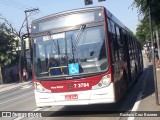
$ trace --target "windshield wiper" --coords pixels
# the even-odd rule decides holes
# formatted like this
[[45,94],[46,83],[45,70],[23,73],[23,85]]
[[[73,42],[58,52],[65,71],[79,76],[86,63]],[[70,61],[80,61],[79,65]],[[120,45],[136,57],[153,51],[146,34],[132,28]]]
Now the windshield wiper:
[[81,25],[75,40],[73,44],[73,35],[72,33],[71,40],[72,53],[73,61],[71,62],[75,62],[74,50],[75,51],[80,40],[81,35],[86,26],[85,24],[83,25]]
[[86,28],[86,24],[82,25],[81,25],[78,33],[75,40],[74,45],[73,51],[75,51],[78,44],[80,40],[80,38],[85,28]]
[[[54,40],[52,40],[53,42],[53,48],[58,55],[59,51],[58,52],[59,48],[58,49],[59,46],[57,48],[57,46]],[[49,31],[46,33],[51,39],[51,35]],[[59,45],[58,42],[56,43]]]

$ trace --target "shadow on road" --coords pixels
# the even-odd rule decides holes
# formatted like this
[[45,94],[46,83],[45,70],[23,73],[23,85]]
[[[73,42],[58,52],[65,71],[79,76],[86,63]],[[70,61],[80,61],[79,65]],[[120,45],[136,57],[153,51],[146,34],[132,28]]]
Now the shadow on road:
[[98,104],[96,105],[89,105],[73,106],[66,106],[59,110],[60,111],[56,111],[50,115],[53,116],[78,116],[76,115],[81,116],[91,116],[96,117],[97,115],[100,116],[116,116],[118,117],[120,112],[122,111],[118,111],[118,109],[119,105],[115,104]]
[[[152,70],[153,68],[151,64],[149,67],[144,69],[143,73],[133,85],[129,90],[127,94],[125,94],[123,98],[118,102],[113,104],[104,104],[88,105],[70,106],[64,106],[64,107],[57,111],[52,112],[51,116],[87,116],[108,116],[113,116],[118,117],[120,113],[124,113],[132,110],[133,107],[137,99],[138,94],[144,89],[144,95],[142,99],[144,99],[154,93],[155,89],[154,88],[153,74]],[[146,74],[149,73],[149,75]]]
[[153,94],[155,91],[154,83],[153,70],[153,65],[149,65],[148,70],[148,74],[146,80],[145,84],[144,82],[145,86],[144,84],[143,96],[142,99],[144,99],[149,96]]

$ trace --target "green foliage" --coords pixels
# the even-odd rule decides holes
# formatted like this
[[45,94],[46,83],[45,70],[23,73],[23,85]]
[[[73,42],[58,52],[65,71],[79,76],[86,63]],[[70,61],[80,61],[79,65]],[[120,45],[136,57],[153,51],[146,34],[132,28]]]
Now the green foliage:
[[18,53],[16,51],[16,40],[14,39],[15,37],[11,34],[10,29],[8,29],[6,25],[3,23],[4,24],[0,24],[0,65],[2,66],[6,66],[10,64],[15,62],[16,60],[17,62],[18,57]]
[[159,16],[160,10],[160,0],[134,0],[133,5],[133,6],[138,8],[139,12],[138,10],[139,14],[145,15],[143,16],[148,17],[149,15],[149,2],[151,6],[151,14],[154,25],[159,26],[160,26],[160,14]]
[[138,26],[136,30],[136,35],[142,46],[143,45],[144,45],[146,41],[150,41],[150,33],[149,22],[148,18],[144,18]]
[[160,0],[134,0],[133,5],[133,6],[138,8],[139,17],[141,14],[143,17],[143,18],[140,22],[140,23],[137,28],[136,32],[136,36],[137,36],[142,45],[144,45],[146,41],[150,41],[150,32],[149,17],[149,5],[151,5],[151,10],[152,26],[153,30],[154,30],[160,27],[160,14],[159,16],[160,10]]

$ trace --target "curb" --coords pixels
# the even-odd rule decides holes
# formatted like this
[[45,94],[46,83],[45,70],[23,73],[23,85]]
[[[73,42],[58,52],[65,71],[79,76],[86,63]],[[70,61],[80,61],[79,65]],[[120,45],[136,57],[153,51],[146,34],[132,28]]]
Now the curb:
[[0,94],[4,94],[10,91],[13,91],[19,88],[21,88],[21,86],[16,86],[16,87],[9,89],[0,91]]
[[[1,88],[0,86],[0,89],[6,88],[4,87],[12,86],[17,84],[19,83],[17,83],[13,82],[15,83],[4,84],[0,84]],[[4,86],[3,87],[3,85],[4,85]]]
[[[17,89],[22,87],[23,86],[27,85],[32,84],[32,81],[28,81],[24,83],[19,83],[15,84],[17,83],[10,85],[5,86],[1,88],[0,89],[0,93],[5,93],[9,91]],[[7,90],[3,89],[6,87],[10,87],[12,88],[5,89]],[[13,87],[10,86],[15,86]]]

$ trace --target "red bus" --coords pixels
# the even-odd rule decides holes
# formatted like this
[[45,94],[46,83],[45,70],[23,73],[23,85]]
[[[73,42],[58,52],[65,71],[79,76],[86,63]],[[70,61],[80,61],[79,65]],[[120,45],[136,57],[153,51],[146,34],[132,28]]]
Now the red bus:
[[113,103],[117,102],[124,94],[130,87],[143,70],[143,62],[141,50],[141,46],[132,32],[124,25],[111,13],[104,7],[94,7],[90,8],[85,8],[73,10],[62,12],[44,17],[33,21],[32,24],[32,32],[31,32],[33,60],[33,79],[35,90],[35,95],[36,103],[38,107],[58,105],[85,105],[90,104]]

